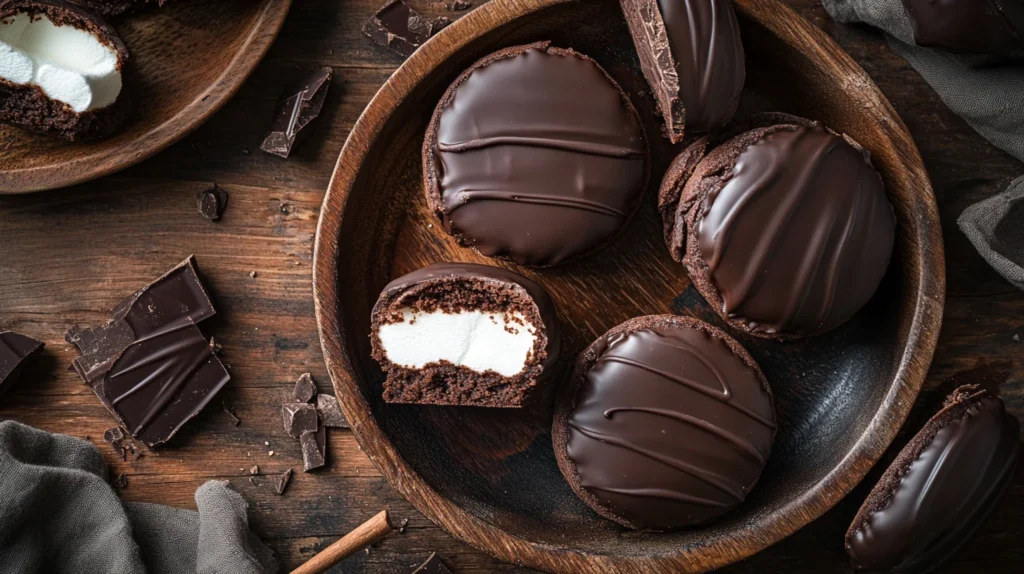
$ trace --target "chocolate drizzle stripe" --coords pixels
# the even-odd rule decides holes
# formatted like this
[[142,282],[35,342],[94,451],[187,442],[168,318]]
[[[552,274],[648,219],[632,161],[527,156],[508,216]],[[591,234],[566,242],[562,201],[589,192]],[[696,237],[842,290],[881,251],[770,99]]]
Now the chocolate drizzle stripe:
[[[718,44],[717,36],[718,28],[718,19],[717,2],[713,0],[708,3],[711,10],[711,17],[710,36],[708,44],[708,50],[703,69],[703,74],[699,99],[701,110],[706,106],[712,73],[713,72],[716,53],[715,51]],[[691,18],[691,34],[694,39],[695,51],[695,59],[698,52],[696,48],[697,37],[696,24],[695,19]],[[688,11],[693,0],[687,0]],[[697,70],[702,69],[698,64]]]
[[600,361],[610,361],[635,367],[660,376],[667,380],[680,384],[728,405],[753,419],[770,428],[775,428],[775,424],[749,409],[730,401],[728,395],[716,392],[698,383],[684,377],[678,376],[650,366],[631,359],[606,355],[602,357]]
[[621,218],[627,218],[628,214],[606,205],[583,198],[577,198],[492,190],[467,190],[453,194],[458,200],[457,204],[450,207],[446,205],[444,212],[447,216],[473,200],[488,200],[538,204],[579,209]]
[[638,489],[589,486],[590,489],[628,496],[643,498],[654,498],[694,504],[711,507],[726,508],[732,506],[728,504],[704,498],[658,488],[650,488]]
[[742,501],[745,496],[744,489],[740,486],[733,485],[724,477],[691,464],[637,445],[626,439],[591,429],[584,428],[570,421],[569,426],[589,438],[603,442],[610,445],[629,450],[643,456],[690,475],[734,498],[738,501]]
[[639,412],[667,418],[697,427],[732,444],[742,451],[752,456],[759,464],[763,465],[767,462],[764,457],[752,443],[709,422],[690,415],[666,409],[641,407],[616,407],[605,410],[604,416],[610,419],[615,412]]
[[641,159],[645,157],[645,150],[610,144],[604,144],[595,142],[528,136],[495,136],[454,143],[437,142],[436,149],[441,152],[456,153],[502,146],[515,146],[538,147],[576,152],[591,155],[621,158]]

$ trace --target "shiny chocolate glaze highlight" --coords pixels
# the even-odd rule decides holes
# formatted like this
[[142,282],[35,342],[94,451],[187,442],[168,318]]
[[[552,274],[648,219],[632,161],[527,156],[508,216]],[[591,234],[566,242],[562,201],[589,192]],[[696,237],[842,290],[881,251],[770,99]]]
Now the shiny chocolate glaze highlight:
[[864,152],[820,126],[793,126],[770,133],[740,152],[731,171],[707,197],[697,230],[701,258],[723,301],[723,313],[744,322],[749,329],[756,332],[813,335],[833,329],[851,318],[873,295],[887,269],[894,243],[895,220],[881,179]]
[[[860,571],[925,572],[937,567],[959,549],[987,517],[1001,498],[1013,477],[1020,455],[1019,422],[1007,413],[1001,399],[982,393],[968,399],[963,415],[943,425],[909,465],[890,493],[888,503],[875,511],[866,513],[847,536],[847,546],[854,568]],[[902,456],[894,465],[903,465]],[[941,412],[933,421],[944,416]]]
[[440,103],[428,133],[424,157],[429,201],[448,231],[486,256],[506,257],[522,264],[541,266],[559,264],[587,254],[611,240],[624,225],[640,202],[646,178],[647,144],[637,114],[619,88],[595,62],[574,52],[535,45],[507,49],[482,60],[456,81]]
[[759,371],[736,353],[731,345],[706,329],[661,323],[643,329],[610,333],[595,343],[597,359],[585,375],[567,419],[566,451],[581,487],[611,513],[633,528],[664,530],[680,528],[713,519],[741,503],[757,481],[770,453],[776,428],[772,397]]

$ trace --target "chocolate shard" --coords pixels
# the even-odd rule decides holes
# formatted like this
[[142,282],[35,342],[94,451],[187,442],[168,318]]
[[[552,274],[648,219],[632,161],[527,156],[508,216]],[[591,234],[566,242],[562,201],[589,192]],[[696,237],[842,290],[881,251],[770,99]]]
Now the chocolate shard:
[[305,432],[301,435],[300,442],[302,453],[305,473],[310,471],[324,466],[326,462],[326,427],[321,425],[315,432]]
[[292,149],[308,124],[318,117],[322,109],[333,74],[332,68],[324,67],[317,70],[305,80],[297,90],[293,92],[280,103],[270,129],[261,146],[262,151],[285,158],[289,157]]
[[303,373],[296,382],[293,392],[293,398],[295,402],[304,403],[309,403],[317,396],[318,390],[316,385],[310,373]]
[[299,439],[305,432],[316,432],[318,428],[318,421],[317,410],[313,405],[306,403],[284,403],[282,406],[282,415],[285,430],[294,438]]
[[[224,403],[222,403],[222,408],[229,418],[233,426],[238,427],[242,421],[237,416],[234,410],[230,408]],[[214,349],[214,353],[216,354],[216,349]]]
[[683,141],[686,129],[705,132],[721,127],[731,120],[737,108],[745,78],[745,61],[738,23],[731,0],[619,0],[639,55],[642,70],[651,88],[666,125],[666,135],[674,144]]
[[0,397],[4,394],[17,380],[28,362],[42,351],[44,344],[28,337],[11,331],[0,331]]
[[115,427],[105,431],[103,437],[105,442],[111,445],[115,453],[122,461],[126,461],[126,450],[124,442],[125,436],[121,428],[119,427]]
[[132,435],[147,446],[153,448],[171,439],[186,423],[197,415],[231,379],[223,365],[213,352],[204,336],[187,316],[185,322],[140,339],[130,344],[102,377],[90,383],[95,393],[114,416]]
[[279,475],[275,477],[273,483],[275,491],[278,495],[283,495],[289,483],[293,473],[292,469],[289,468]]
[[468,1],[460,0],[455,0],[446,4],[446,8],[450,11],[464,11],[469,9],[472,7],[472,3]]
[[442,562],[435,552],[431,554],[425,562],[418,567],[412,570],[411,574],[451,574],[451,570]]
[[227,192],[215,184],[212,188],[200,192],[196,195],[197,209],[200,215],[211,221],[219,221],[226,207],[229,196]]
[[128,476],[124,473],[120,473],[112,483],[112,486],[117,489],[125,489],[128,485]]
[[316,409],[320,417],[321,422],[325,427],[349,429],[350,426],[341,409],[337,397],[322,394],[317,396],[317,404]]
[[112,319],[100,327],[83,329],[76,326],[66,334],[66,340],[76,346],[82,355],[73,361],[73,367],[86,382],[90,383],[104,375],[130,344],[138,340],[189,323],[198,323],[214,315],[215,311],[208,293],[199,278],[195,258],[191,256],[148,286],[120,302],[112,312]]
[[404,56],[409,56],[434,35],[451,23],[450,19],[443,17],[431,19],[414,10],[402,0],[391,0],[377,11],[363,26],[363,32],[376,43]]

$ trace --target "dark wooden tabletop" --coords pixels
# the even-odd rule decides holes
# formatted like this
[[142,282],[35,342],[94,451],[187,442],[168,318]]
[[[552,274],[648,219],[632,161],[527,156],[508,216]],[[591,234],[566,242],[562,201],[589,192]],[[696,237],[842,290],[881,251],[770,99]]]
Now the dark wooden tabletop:
[[[123,498],[192,508],[194,489],[209,479],[227,480],[251,502],[254,527],[288,569],[296,566],[383,508],[398,520],[409,518],[408,528],[342,563],[341,572],[395,572],[417,563],[435,550],[455,572],[521,572],[457,541],[420,515],[383,480],[347,430],[329,433],[329,467],[313,474],[297,473],[284,497],[273,492],[269,477],[247,480],[253,464],[266,475],[301,466],[299,447],[282,429],[279,409],[300,373],[311,372],[325,391],[330,389],[317,336],[311,288],[312,247],[320,204],[341,147],[359,113],[403,58],[371,43],[359,30],[381,0],[305,0],[296,3],[276,44],[238,95],[205,125],[160,155],[125,172],[74,188],[19,197],[0,197],[0,325],[45,340],[49,352],[0,403],[0,418],[17,420],[46,430],[87,437],[100,446],[114,472],[128,474]],[[1010,410],[1024,419],[1024,296],[989,268],[957,228],[955,220],[966,206],[997,193],[1024,171],[1024,165],[984,141],[948,109],[907,63],[893,54],[877,31],[833,24],[817,0],[788,0],[798,11],[832,36],[868,71],[895,106],[916,139],[932,179],[941,213],[947,255],[948,295],[942,335],[925,390],[896,445],[900,447],[934,410],[952,385],[981,381],[1001,382]],[[62,336],[72,324],[100,324],[115,303],[194,252],[218,305],[219,315],[206,330],[222,344],[233,379],[221,396],[168,447],[130,464],[119,461],[100,437],[114,422],[91,392],[67,367],[75,354]],[[849,571],[842,548],[842,536],[879,468],[854,493],[821,519],[763,553],[725,570],[734,573],[775,572],[812,573]],[[1019,572],[1024,560],[1024,467],[1020,469],[1000,508],[948,567],[947,572]],[[312,68],[331,65],[336,75],[322,115],[288,161],[262,153],[258,147],[280,95]],[[231,193],[223,221],[212,224],[197,215],[194,195],[215,182]],[[233,426],[221,403],[234,409],[242,424]]]

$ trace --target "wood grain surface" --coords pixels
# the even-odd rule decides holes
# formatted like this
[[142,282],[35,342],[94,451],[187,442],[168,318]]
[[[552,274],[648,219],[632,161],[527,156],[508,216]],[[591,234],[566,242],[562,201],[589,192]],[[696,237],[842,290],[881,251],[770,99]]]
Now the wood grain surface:
[[[455,572],[517,572],[523,569],[499,562],[455,540],[420,515],[385,482],[346,430],[329,432],[329,468],[303,475],[298,445],[282,429],[278,410],[299,373],[311,371],[325,391],[329,387],[314,321],[311,281],[312,243],[320,205],[337,156],[357,116],[402,59],[365,39],[358,29],[377,6],[378,0],[304,0],[302,9],[293,11],[270,53],[236,97],[199,130],[157,156],[119,174],[67,190],[0,199],[0,325],[45,340],[48,355],[30,370],[20,386],[0,400],[0,415],[48,430],[92,438],[117,472],[129,475],[123,498],[194,508],[193,491],[207,479],[227,479],[251,501],[255,529],[292,569],[386,507],[396,522],[408,517],[409,527],[338,565],[339,572],[395,572],[420,563],[434,550]],[[944,106],[932,90],[868,28],[834,25],[815,0],[792,0],[788,3],[831,35],[869,72],[896,108],[918,143],[938,197],[946,248],[948,292],[942,336],[925,389],[895,447],[901,446],[956,384],[984,381],[1000,382],[1011,412],[1024,418],[1024,297],[988,267],[954,225],[965,206],[995,194],[1024,172],[1024,165],[989,145]],[[71,324],[98,324],[117,301],[161,274],[190,253],[195,253],[221,313],[206,330],[221,342],[234,379],[221,397],[243,421],[235,428],[217,400],[167,448],[131,464],[119,462],[100,437],[113,421],[88,389],[66,367],[74,355],[62,335]],[[841,536],[880,469],[876,469],[847,499],[808,528],[725,572],[848,572]],[[336,75],[322,116],[288,161],[257,150],[279,96],[306,72],[319,65],[332,65]],[[1018,540],[1024,531],[1024,468],[1020,470],[1001,507],[945,571],[959,573],[1019,571],[1024,555]],[[194,194],[215,181],[232,194],[223,221],[210,224],[196,213]],[[249,483],[248,469],[256,463],[268,475],[290,467],[298,471],[284,497],[274,493],[268,476]]]

